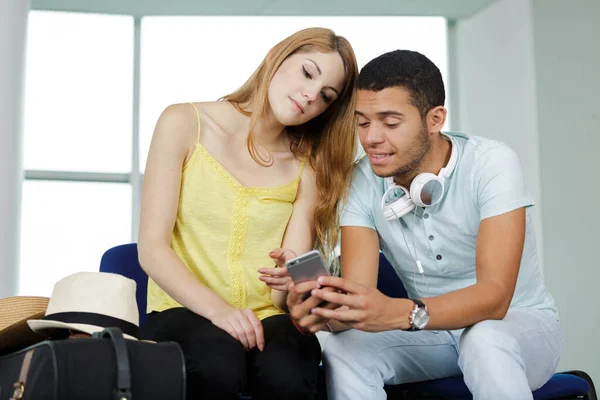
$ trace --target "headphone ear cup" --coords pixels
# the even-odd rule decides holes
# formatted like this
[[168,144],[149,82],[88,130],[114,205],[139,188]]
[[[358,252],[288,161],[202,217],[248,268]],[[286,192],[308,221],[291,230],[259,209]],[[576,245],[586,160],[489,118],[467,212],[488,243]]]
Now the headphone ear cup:
[[408,194],[395,201],[384,206],[383,211],[384,218],[387,220],[393,220],[398,219],[402,217],[412,211],[415,207],[415,205]]
[[410,196],[414,204],[420,207],[426,207],[432,205],[424,202],[422,198],[423,191],[423,187],[432,180],[439,181],[439,178],[435,174],[429,173],[419,173],[413,180],[410,186]]

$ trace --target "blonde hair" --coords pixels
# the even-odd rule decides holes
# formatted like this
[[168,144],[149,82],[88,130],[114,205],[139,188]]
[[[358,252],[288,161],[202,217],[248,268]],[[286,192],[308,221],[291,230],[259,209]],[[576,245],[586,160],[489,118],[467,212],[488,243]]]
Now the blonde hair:
[[345,72],[344,84],[339,96],[322,114],[301,125],[285,128],[291,139],[291,150],[297,158],[308,153],[308,160],[316,175],[316,181],[319,199],[314,212],[314,224],[317,236],[315,245],[327,258],[333,253],[338,238],[339,210],[346,197],[357,147],[356,129],[354,111],[356,90],[355,86],[358,75],[358,68],[354,52],[348,40],[325,28],[309,28],[297,32],[275,45],[252,75],[239,89],[223,98],[233,104],[240,112],[251,117],[247,147],[253,159],[261,165],[269,165],[272,161],[271,157],[265,160],[259,153],[255,144],[254,129],[258,121],[265,116],[269,109],[268,94],[269,85],[274,75],[284,60],[293,54],[313,51],[338,53],[343,61]]

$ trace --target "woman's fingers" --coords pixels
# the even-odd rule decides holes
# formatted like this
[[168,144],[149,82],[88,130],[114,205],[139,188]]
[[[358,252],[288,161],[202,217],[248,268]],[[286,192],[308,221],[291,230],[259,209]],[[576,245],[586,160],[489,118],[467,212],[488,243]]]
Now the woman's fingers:
[[264,349],[264,344],[265,344],[263,328],[262,323],[256,316],[252,310],[248,309],[244,309],[243,311],[252,328],[256,347],[261,351]]
[[239,319],[237,318],[231,318],[231,323],[233,327],[234,328],[238,339],[246,351],[249,351],[250,347],[249,346],[248,340],[246,336],[245,330],[242,325]]

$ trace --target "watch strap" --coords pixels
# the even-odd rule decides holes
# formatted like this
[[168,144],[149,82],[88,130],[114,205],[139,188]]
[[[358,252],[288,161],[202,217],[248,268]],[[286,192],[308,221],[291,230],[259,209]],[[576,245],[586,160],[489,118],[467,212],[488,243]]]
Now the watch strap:
[[421,300],[417,299],[408,299],[414,302],[415,304],[419,306],[419,308],[426,308],[426,306]]
[[419,308],[425,308],[426,310],[426,306],[421,300],[417,299],[408,299],[411,300],[415,305],[416,306],[412,308],[409,317],[410,329],[409,327],[408,331],[420,331],[421,329],[416,327],[413,322],[414,317]]

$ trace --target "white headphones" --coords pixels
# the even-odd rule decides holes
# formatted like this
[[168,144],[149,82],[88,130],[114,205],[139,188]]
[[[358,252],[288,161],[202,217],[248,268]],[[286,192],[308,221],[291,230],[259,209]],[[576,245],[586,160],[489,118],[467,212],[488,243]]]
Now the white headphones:
[[[382,206],[384,218],[391,221],[402,217],[412,211],[416,206],[425,207],[432,206],[440,202],[443,197],[445,188],[444,185],[445,179],[450,176],[456,165],[458,156],[455,143],[449,135],[442,133],[451,143],[451,154],[447,165],[441,169],[438,175],[430,173],[419,173],[413,180],[410,186],[410,191],[404,187],[395,183],[392,177],[386,178],[387,188],[382,198]],[[398,194],[398,190],[402,192]]]

